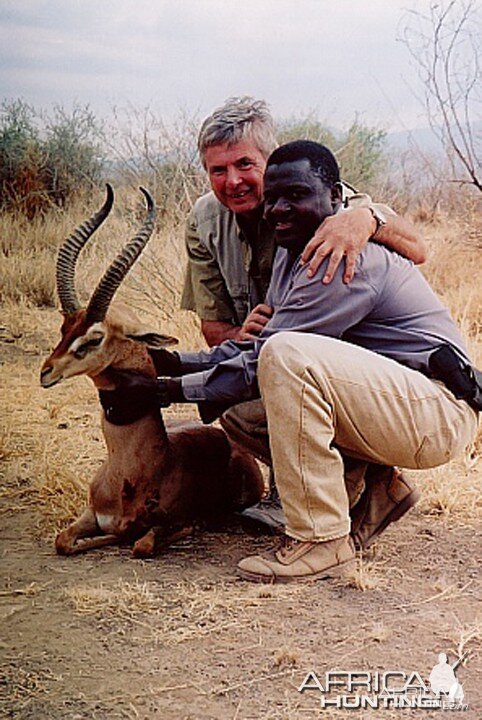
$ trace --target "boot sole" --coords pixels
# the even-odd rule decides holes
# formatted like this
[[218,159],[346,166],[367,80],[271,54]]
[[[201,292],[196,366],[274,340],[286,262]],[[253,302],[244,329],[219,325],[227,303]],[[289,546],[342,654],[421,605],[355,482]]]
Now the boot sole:
[[343,562],[319,572],[304,576],[284,576],[278,575],[268,576],[250,572],[237,568],[237,575],[243,579],[254,582],[268,584],[298,582],[309,582],[317,580],[337,578],[343,577],[353,572],[356,566],[356,558],[354,557]]
[[392,522],[396,522],[410,510],[421,499],[421,492],[416,488],[414,488],[411,493],[406,496],[384,519],[380,525],[376,529],[365,541],[361,542],[356,535],[351,537],[357,550],[367,550]]
[[241,522],[242,527],[249,533],[257,535],[266,534],[277,535],[284,534],[285,530],[285,518],[281,506],[278,507],[274,506],[266,509],[259,506],[263,503],[259,503],[258,505],[243,509],[238,515]]
[[247,516],[239,512],[238,516],[241,526],[245,532],[256,536],[263,535],[268,535],[275,536],[284,534],[285,530],[284,524],[279,524],[275,522]]

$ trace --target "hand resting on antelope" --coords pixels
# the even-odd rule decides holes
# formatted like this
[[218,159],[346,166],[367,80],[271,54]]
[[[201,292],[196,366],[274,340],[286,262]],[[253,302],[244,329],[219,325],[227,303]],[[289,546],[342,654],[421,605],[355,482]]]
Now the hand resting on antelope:
[[109,214],[113,203],[113,189],[107,184],[107,198],[102,208],[73,232],[59,250],[56,272],[57,290],[64,318],[61,330],[61,340],[41,368],[41,383],[46,389],[77,375],[88,375],[99,390],[103,406],[102,428],[107,448],[107,458],[90,485],[88,506],[79,518],[56,537],[56,549],[59,554],[69,555],[120,542],[133,542],[133,556],[149,557],[192,530],[194,522],[246,507],[258,501],[263,491],[262,477],[254,459],[229,440],[223,430],[194,423],[182,424],[166,429],[157,403],[124,409],[121,423],[109,421],[108,398],[120,376],[124,385],[132,373],[152,380],[157,374],[174,375],[173,355],[161,348],[177,343],[177,339],[144,329],[128,308],[111,306],[111,301],[118,287],[146,245],[154,229],[155,211],[153,200],[147,191],[141,188],[147,202],[148,214],[138,233],[128,243],[106,271],[85,308],[81,307],[74,287],[75,267],[80,251]]

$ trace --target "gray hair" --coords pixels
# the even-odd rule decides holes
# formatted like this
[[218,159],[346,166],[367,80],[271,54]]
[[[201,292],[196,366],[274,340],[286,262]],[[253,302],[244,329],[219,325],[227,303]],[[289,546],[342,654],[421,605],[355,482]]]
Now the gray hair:
[[246,139],[252,140],[266,159],[278,145],[274,132],[274,122],[266,102],[262,100],[257,100],[248,96],[230,98],[203,121],[198,138],[198,148],[203,165],[205,166],[204,157],[206,151],[209,147],[226,143],[232,145]]

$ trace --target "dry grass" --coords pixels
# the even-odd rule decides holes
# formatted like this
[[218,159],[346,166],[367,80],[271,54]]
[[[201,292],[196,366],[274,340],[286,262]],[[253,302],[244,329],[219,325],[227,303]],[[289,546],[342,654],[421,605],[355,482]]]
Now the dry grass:
[[276,653],[274,660],[274,666],[281,669],[286,668],[294,667],[298,666],[300,661],[299,652],[290,648],[281,648],[281,650]]
[[146,582],[142,583],[138,580],[130,583],[120,579],[109,588],[104,583],[96,587],[91,585],[79,586],[66,590],[65,594],[71,602],[76,613],[82,615],[96,615],[105,618],[115,617],[117,621],[124,619],[128,621],[143,614],[157,612],[161,609],[159,598],[149,588]]
[[23,716],[27,717],[29,706],[47,698],[52,691],[52,685],[56,683],[62,683],[63,679],[61,675],[55,674],[48,668],[31,667],[19,668],[12,664],[5,664],[2,674],[2,681],[9,690],[9,699]]
[[390,638],[393,633],[393,628],[391,628],[382,621],[377,621],[372,624],[363,624],[353,633],[344,637],[335,643],[335,651],[344,655],[352,650],[354,645],[370,642],[379,643],[385,642]]
[[446,636],[447,644],[447,651],[452,657],[461,658],[465,655],[465,659],[463,661],[463,665],[469,664],[472,668],[480,657],[482,649],[482,618],[478,617],[472,622],[462,624],[455,616],[456,626],[451,634]]
[[0,290],[0,302],[4,303],[8,301],[29,303],[38,306],[55,306],[57,302],[55,291],[55,258],[58,247],[75,225],[81,222],[87,215],[83,203],[79,202],[68,214],[54,209],[48,215],[29,221],[25,216],[15,216],[5,213],[0,213],[0,272],[2,279]]
[[[222,633],[234,631],[241,636],[256,627],[256,616],[260,608],[272,608],[273,612],[296,594],[299,589],[281,588],[268,595],[261,595],[256,587],[250,588],[236,584],[205,580],[176,580],[172,577],[160,582],[142,582],[136,577],[130,581],[118,579],[110,583],[104,582],[97,585],[89,584],[68,588],[65,592],[76,614],[93,616],[98,623],[109,627],[110,631],[124,634],[128,631],[136,630],[151,641],[165,645],[175,645],[208,636],[219,638]],[[292,667],[297,664],[296,652],[282,647],[273,659],[273,667],[278,668]]]
[[382,560],[364,556],[358,552],[354,569],[347,573],[346,577],[338,581],[340,585],[354,588],[363,592],[373,590],[383,590],[397,582],[401,578],[401,574],[399,570],[388,564],[388,559]]
[[482,317],[480,311],[482,304],[482,284],[478,281],[482,254],[482,219],[475,209],[464,218],[452,218],[439,216],[436,222],[423,226],[429,247],[429,259],[423,270],[431,285],[450,310],[453,317],[461,329],[473,358],[478,366],[482,366]]
[[[76,388],[69,386],[60,389],[55,398],[49,399],[38,383],[38,361],[27,366],[19,360],[13,360],[6,363],[2,369],[0,383],[4,399],[2,415],[0,419],[0,451],[3,456],[6,481],[2,486],[1,494],[10,498],[10,503],[40,508],[39,521],[43,534],[50,536],[79,513],[86,501],[87,489],[94,467],[104,457],[104,450],[100,435],[97,404],[90,383],[84,379],[76,383]],[[15,395],[9,391],[14,384]]]
[[422,498],[418,507],[420,511],[432,516],[454,519],[464,523],[472,524],[480,519],[482,508],[482,500],[480,494],[480,480],[481,468],[480,457],[476,456],[468,468],[462,460],[457,460],[447,465],[413,474],[422,490]]

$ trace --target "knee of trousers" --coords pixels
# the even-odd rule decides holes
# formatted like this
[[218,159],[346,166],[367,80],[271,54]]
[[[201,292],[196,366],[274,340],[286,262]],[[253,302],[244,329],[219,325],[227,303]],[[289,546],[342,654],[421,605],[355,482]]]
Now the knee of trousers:
[[336,366],[347,347],[347,343],[330,337],[305,333],[289,332],[281,332],[268,339],[261,350],[258,362],[258,381],[261,389],[267,389],[278,382],[282,382],[285,374],[301,375],[312,362],[316,363],[318,368],[329,367],[333,362]]
[[237,434],[241,433],[250,434],[267,433],[267,422],[265,410],[261,399],[238,404],[226,411],[220,419],[222,426],[228,433]]

